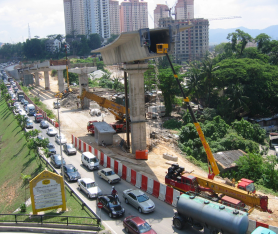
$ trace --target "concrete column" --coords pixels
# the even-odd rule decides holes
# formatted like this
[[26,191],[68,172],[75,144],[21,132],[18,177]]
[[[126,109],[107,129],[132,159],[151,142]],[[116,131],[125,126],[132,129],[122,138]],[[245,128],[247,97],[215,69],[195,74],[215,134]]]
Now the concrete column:
[[[79,92],[80,96],[82,94],[82,90],[83,88],[87,90],[88,92],[88,74],[86,73],[81,73],[83,74],[79,74]],[[81,104],[82,108],[85,109],[89,109],[90,105],[90,100],[86,98],[84,98]]]
[[38,86],[39,86],[39,72],[35,72],[35,85]]
[[147,64],[124,64],[124,69],[129,75],[129,105],[130,109],[131,129],[131,141],[132,151],[133,155],[137,150],[146,150],[146,128],[145,111],[144,88],[144,78],[143,73],[147,70],[148,66]]
[[49,71],[44,71],[45,85],[45,90],[49,90],[50,88],[49,75]]
[[59,92],[65,91],[64,90],[65,88],[63,74],[63,70],[59,70],[57,71],[58,75],[58,86]]

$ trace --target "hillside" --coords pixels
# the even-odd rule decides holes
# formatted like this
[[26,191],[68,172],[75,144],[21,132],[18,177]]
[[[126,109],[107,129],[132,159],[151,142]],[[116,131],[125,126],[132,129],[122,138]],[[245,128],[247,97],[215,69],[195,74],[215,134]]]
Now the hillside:
[[274,25],[267,28],[261,30],[257,29],[249,29],[244,27],[225,29],[209,29],[209,44],[212,45],[219,44],[223,42],[228,42],[227,38],[226,40],[228,34],[233,32],[237,29],[239,29],[249,34],[253,37],[255,37],[260,34],[263,33],[264,33],[270,36],[272,39],[277,40],[278,40],[278,25]]

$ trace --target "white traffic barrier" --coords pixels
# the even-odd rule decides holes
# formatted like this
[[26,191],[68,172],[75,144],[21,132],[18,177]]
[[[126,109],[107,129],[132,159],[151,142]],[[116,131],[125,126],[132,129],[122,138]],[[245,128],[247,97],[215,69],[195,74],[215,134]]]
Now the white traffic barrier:
[[126,181],[129,182],[131,182],[131,169],[127,167]]
[[114,169],[114,159],[112,158],[110,158],[110,167],[113,171]]
[[122,162],[121,164],[118,160],[118,174],[121,178],[122,174],[122,166],[123,168]]
[[148,177],[147,186],[147,191],[146,192],[150,194],[154,193],[153,192],[153,186],[154,182],[153,179],[149,178]]
[[166,193],[166,185],[160,183],[159,197],[158,198],[163,201],[165,201]]
[[104,154],[104,162],[103,167],[106,168],[107,166],[107,155]]
[[177,190],[173,189],[173,199],[172,206],[176,207],[177,205],[177,201],[179,200],[176,198],[180,196],[180,192]]
[[140,188],[141,188],[142,178],[142,174],[141,174],[137,172],[136,177],[136,182],[135,187]]
[[84,148],[83,150],[84,146],[84,142],[82,140],[80,141],[81,147],[80,145],[81,152],[84,152]]
[[256,221],[252,220],[249,219],[249,223],[247,233],[252,233],[256,228]]

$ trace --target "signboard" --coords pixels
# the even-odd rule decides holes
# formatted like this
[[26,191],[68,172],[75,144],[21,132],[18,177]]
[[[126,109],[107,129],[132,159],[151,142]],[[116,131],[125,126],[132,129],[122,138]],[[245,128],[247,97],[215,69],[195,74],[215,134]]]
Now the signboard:
[[100,201],[97,205],[99,209],[100,207],[100,209],[103,208],[103,205]]
[[54,173],[45,170],[33,179],[30,182],[30,191],[33,214],[37,214],[37,212],[52,209],[62,208],[64,212],[66,209],[66,205],[64,185],[63,177]]

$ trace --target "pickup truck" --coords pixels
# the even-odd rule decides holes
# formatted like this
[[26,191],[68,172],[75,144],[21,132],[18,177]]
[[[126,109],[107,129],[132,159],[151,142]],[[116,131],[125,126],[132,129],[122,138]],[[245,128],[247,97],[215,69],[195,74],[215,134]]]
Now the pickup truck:
[[34,114],[35,118],[35,122],[41,122],[43,119],[43,115],[39,113],[38,114]]

